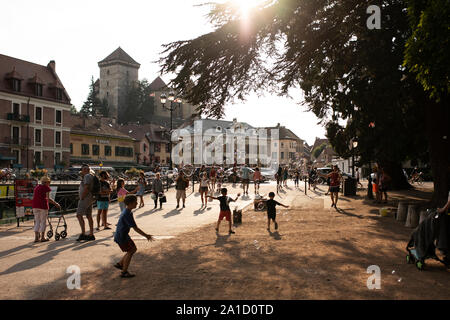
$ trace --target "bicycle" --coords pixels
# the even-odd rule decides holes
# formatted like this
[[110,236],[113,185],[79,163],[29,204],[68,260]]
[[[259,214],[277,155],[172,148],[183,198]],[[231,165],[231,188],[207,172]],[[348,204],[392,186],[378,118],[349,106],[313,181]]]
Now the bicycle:
[[417,183],[419,185],[423,185],[424,181],[423,176],[423,172],[418,172],[420,173],[414,173],[409,179],[409,183],[412,184]]

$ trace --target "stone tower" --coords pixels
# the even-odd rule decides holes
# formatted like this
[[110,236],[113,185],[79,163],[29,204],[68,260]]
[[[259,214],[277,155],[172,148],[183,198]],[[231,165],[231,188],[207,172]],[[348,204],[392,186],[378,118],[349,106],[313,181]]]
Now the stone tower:
[[99,90],[99,97],[102,101],[104,98],[108,101],[110,117],[117,119],[119,118],[119,114],[123,111],[127,86],[138,80],[138,72],[140,65],[123,50],[120,47],[107,57],[98,63],[100,69]]

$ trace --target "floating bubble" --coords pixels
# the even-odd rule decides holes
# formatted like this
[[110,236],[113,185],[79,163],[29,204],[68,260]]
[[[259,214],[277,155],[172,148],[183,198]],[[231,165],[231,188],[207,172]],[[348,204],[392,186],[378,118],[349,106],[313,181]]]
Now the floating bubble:
[[400,278],[399,277],[398,282],[401,282],[402,280],[402,278]]
[[395,270],[393,270],[392,273],[393,275],[395,272]]

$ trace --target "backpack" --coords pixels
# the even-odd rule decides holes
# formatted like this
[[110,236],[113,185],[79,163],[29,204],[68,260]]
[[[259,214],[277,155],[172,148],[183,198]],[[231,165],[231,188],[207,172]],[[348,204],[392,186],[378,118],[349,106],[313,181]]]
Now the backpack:
[[100,181],[96,175],[93,175],[92,189],[91,191],[94,197],[98,197],[100,192]]

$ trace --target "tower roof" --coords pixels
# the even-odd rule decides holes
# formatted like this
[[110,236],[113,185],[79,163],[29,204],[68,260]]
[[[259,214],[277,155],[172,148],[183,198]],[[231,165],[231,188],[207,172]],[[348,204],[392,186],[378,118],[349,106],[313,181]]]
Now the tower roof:
[[128,65],[132,65],[138,67],[141,65],[137,62],[120,47],[119,46],[116,50],[104,59],[97,64],[102,65],[109,63],[115,62],[119,62],[125,63]]
[[158,91],[167,87],[166,83],[158,76],[150,85],[149,87],[151,91]]

